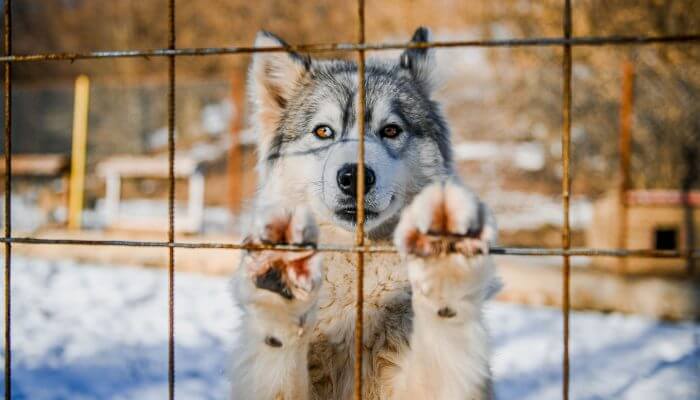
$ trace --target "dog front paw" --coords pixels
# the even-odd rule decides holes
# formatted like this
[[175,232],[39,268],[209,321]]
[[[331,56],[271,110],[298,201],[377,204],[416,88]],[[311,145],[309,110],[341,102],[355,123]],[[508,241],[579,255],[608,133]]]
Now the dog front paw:
[[485,257],[488,253],[490,243],[495,239],[495,225],[489,212],[473,192],[453,180],[430,185],[423,190],[403,212],[394,234],[394,242],[400,254],[407,262],[409,277],[416,299],[434,314],[442,318],[454,318],[466,299],[484,299],[493,276],[490,266]]
[[[243,260],[243,267],[257,288],[275,293],[287,300],[296,300],[300,302],[308,302],[319,289],[322,278],[321,258],[314,249],[292,251],[270,250],[250,251]],[[255,227],[255,233],[246,240],[247,243],[267,245],[299,245],[315,247],[318,237],[318,228],[311,212],[305,208],[298,208],[292,211],[280,208],[264,212]]]
[[452,181],[431,184],[419,193],[403,213],[394,235],[394,241],[400,253],[405,256],[430,257],[456,252],[468,257],[488,253],[489,244],[494,239],[495,230],[485,207],[475,195],[465,187]]

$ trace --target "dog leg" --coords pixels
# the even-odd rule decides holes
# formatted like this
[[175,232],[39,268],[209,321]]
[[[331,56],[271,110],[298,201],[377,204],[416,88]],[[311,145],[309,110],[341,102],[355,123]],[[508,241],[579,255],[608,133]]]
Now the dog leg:
[[[233,292],[236,303],[243,313],[233,354],[232,399],[271,400],[304,400],[310,398],[310,386],[307,357],[310,338],[316,319],[318,291],[322,280],[321,256],[310,250],[306,251],[254,251],[245,255],[233,281]],[[318,233],[316,223],[308,210],[298,209],[293,212],[279,209],[264,214],[254,236],[247,241],[254,243],[287,244],[316,244]]]
[[479,400],[490,398],[489,346],[487,333],[482,320],[482,304],[497,284],[488,254],[488,246],[495,238],[495,223],[490,213],[473,193],[456,181],[450,181],[432,184],[424,189],[404,211],[394,234],[395,243],[407,265],[412,288],[413,328],[410,338],[410,348],[403,358],[395,377],[392,398],[472,399]]

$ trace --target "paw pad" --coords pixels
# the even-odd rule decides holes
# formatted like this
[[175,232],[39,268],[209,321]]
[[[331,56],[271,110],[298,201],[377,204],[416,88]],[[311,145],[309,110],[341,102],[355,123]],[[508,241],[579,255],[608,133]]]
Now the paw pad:
[[[321,269],[320,258],[314,250],[302,251],[254,251],[248,254],[246,267],[255,284],[258,288],[271,291],[278,294],[286,300],[305,300],[313,290],[319,287],[321,279]],[[318,229],[311,213],[305,209],[297,209],[291,212],[281,208],[263,213],[256,229],[258,234],[246,239],[248,243],[258,243],[291,245],[315,245],[318,235]]]
[[286,283],[283,274],[284,266],[280,264],[280,260],[272,266],[267,269],[267,271],[261,274],[256,277],[255,283],[258,288],[268,290],[277,293],[285,299],[290,300],[294,298],[294,297],[287,282]]
[[265,344],[269,346],[274,348],[278,348],[282,347],[282,342],[278,339],[273,336],[266,336],[265,339]]
[[438,310],[437,314],[442,318],[452,318],[456,316],[457,314],[454,310],[448,307],[443,307]]

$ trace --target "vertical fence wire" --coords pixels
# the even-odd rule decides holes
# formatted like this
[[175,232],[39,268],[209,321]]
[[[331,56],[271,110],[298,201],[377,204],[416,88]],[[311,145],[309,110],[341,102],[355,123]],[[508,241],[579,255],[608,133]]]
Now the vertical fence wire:
[[[567,43],[563,47],[562,71],[563,75],[562,110],[563,123],[562,132],[562,165],[563,169],[562,184],[563,225],[562,230],[562,247],[568,250],[571,246],[571,239],[569,215],[571,183],[570,172],[570,145],[571,123],[571,109],[572,52],[571,45]],[[562,387],[562,395],[564,400],[569,400],[569,341],[570,287],[570,259],[569,255],[563,255],[562,301],[563,327]],[[572,19],[571,0],[565,0],[563,14],[563,34],[566,39],[570,39],[572,32]]]
[[[627,203],[626,197],[630,186],[630,155],[633,98],[634,76],[634,68],[630,59],[623,61],[620,109],[619,136],[619,152],[620,158],[619,163],[620,179],[618,191],[619,229],[618,227],[618,248],[628,248],[628,236],[627,232],[629,225]],[[625,273],[627,268],[627,258],[620,258],[618,265],[618,273]]]
[[[175,396],[175,345],[174,286],[175,272],[174,268],[175,262],[174,258],[175,224],[175,104],[175,56],[171,55],[168,59],[168,161],[169,186],[168,207],[168,280],[168,374],[168,387],[169,399],[173,400]],[[168,10],[169,16],[169,29],[168,48],[173,51],[176,45],[175,26],[175,0],[169,0]]]
[[[5,325],[4,340],[4,361],[5,399],[10,400],[12,395],[11,342],[11,235],[11,185],[12,165],[11,161],[12,153],[11,126],[12,122],[11,113],[12,100],[11,95],[12,84],[11,79],[11,62],[5,62],[4,69],[4,138],[5,174],[4,219],[5,228],[4,233],[6,241],[5,245],[4,292],[4,321]],[[4,9],[4,26],[3,39],[5,56],[10,56],[12,52],[12,31],[11,0],[5,0]]]
[[[132,57],[148,55],[168,57],[168,162],[169,186],[168,209],[168,242],[164,243],[62,240],[66,243],[93,245],[155,245],[168,247],[168,392],[170,400],[175,398],[175,292],[175,247],[189,247],[175,241],[175,112],[176,79],[175,74],[176,55],[208,55],[256,52],[264,50],[247,48],[176,49],[175,0],[168,0],[168,50],[159,49],[146,51],[100,52],[80,54],[45,54],[18,56],[12,54],[12,31],[11,0],[4,0],[3,58],[4,70],[4,153],[5,157],[4,234],[5,251],[4,286],[5,323],[4,340],[4,361],[5,399],[10,400],[12,395],[11,340],[11,248],[13,242],[51,244],[52,240],[12,238],[11,218],[12,148],[11,127],[12,123],[11,64],[16,61],[30,61],[91,58]],[[548,45],[561,45],[563,49],[562,66],[563,77],[562,106],[562,198],[563,220],[561,249],[501,249],[504,254],[539,255],[563,255],[562,293],[563,335],[562,395],[564,400],[569,400],[570,372],[569,360],[570,316],[570,255],[608,255],[626,257],[633,253],[625,249],[614,249],[606,252],[599,249],[581,249],[571,252],[570,211],[570,194],[571,190],[570,163],[571,151],[570,147],[572,96],[572,45],[625,44],[643,44],[657,42],[688,41],[696,42],[700,39],[698,35],[653,38],[643,37],[580,38],[572,39],[572,15],[571,0],[565,0],[563,12],[563,38],[538,38],[526,40],[480,41],[433,43],[428,47]],[[342,50],[358,52],[358,111],[357,115],[358,141],[355,247],[346,249],[357,253],[356,314],[354,337],[354,399],[362,400],[364,268],[365,252],[372,251],[365,246],[364,233],[365,213],[364,194],[365,184],[364,153],[365,125],[365,50],[370,49],[380,50],[410,47],[405,44],[378,44],[367,46],[365,40],[365,1],[358,0],[358,41],[354,44],[334,44],[320,47],[308,46],[308,51]],[[696,249],[687,249],[687,257],[698,257]],[[289,250],[282,246],[273,246],[265,250]],[[327,251],[343,251],[340,247]],[[230,248],[243,248],[241,244]]]
[[[365,214],[364,203],[365,185],[364,154],[365,120],[365,51],[361,49],[358,53],[358,111],[357,116],[358,138],[358,154],[356,192],[356,232],[355,243],[357,247],[364,246],[364,226]],[[355,354],[354,365],[354,395],[356,400],[361,400],[363,395],[362,390],[363,338],[364,262],[365,254],[362,250],[357,253],[356,307],[356,316],[354,338],[354,350]],[[365,44],[365,0],[358,0],[358,44]]]

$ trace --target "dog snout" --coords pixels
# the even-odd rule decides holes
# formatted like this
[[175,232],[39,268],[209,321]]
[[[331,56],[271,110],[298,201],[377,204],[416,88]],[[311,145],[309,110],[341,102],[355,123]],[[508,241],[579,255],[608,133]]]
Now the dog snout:
[[[341,192],[349,196],[356,197],[357,193],[357,182],[358,164],[346,164],[338,170],[337,177],[337,183]],[[364,168],[364,192],[365,194],[371,190],[376,181],[375,174],[373,170],[365,165]]]

